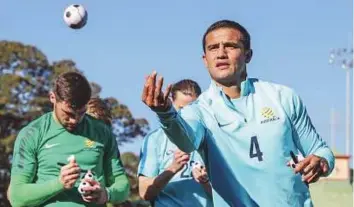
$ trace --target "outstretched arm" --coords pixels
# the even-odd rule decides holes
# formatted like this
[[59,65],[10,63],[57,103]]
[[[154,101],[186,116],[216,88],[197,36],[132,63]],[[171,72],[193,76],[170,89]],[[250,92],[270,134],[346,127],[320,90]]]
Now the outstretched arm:
[[201,122],[201,120],[196,111],[196,110],[188,106],[183,109],[180,114],[174,109],[169,98],[169,94],[171,89],[171,85],[169,85],[164,94],[162,91],[163,81],[163,77],[159,77],[156,81],[157,72],[154,72],[148,76],[145,83],[142,96],[142,101],[155,112],[156,112],[160,120],[163,129],[170,140],[175,144],[183,151],[189,153],[199,148],[199,146],[205,135],[205,130],[204,126]]

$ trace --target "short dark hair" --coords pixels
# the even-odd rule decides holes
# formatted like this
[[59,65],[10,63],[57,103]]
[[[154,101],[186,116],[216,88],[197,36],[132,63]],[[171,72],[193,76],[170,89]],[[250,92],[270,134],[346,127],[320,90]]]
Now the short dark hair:
[[88,103],[86,113],[95,118],[104,121],[107,125],[111,126],[112,122],[112,114],[110,109],[106,103],[105,101],[100,98],[91,98]]
[[204,34],[202,42],[203,46],[203,50],[205,53],[206,49],[205,47],[206,45],[206,37],[209,33],[218,29],[225,28],[229,28],[234,29],[238,31],[242,34],[242,39],[244,46],[246,50],[249,50],[251,46],[251,38],[249,33],[246,29],[245,27],[244,27],[240,24],[234,21],[228,20],[220,20],[210,25]]
[[63,73],[58,76],[54,83],[53,92],[56,96],[56,100],[60,102],[63,101],[67,102],[74,109],[79,109],[86,105],[90,99],[91,97],[91,88],[90,84],[86,78],[81,74],[77,72],[65,72],[67,73]]
[[183,80],[176,82],[178,83],[173,84],[171,91],[172,100],[175,100],[177,91],[179,91],[186,95],[191,95],[191,96],[195,95],[197,98],[201,93],[201,89],[197,82],[194,81],[189,79],[183,79]]

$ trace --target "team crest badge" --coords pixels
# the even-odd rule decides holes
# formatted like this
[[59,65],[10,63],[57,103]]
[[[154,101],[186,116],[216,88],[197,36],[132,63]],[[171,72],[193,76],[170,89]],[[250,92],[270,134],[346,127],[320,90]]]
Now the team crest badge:
[[267,123],[273,121],[279,120],[280,118],[276,116],[273,110],[269,107],[264,107],[263,109],[262,107],[261,114],[263,118],[265,119],[261,121],[261,124]]
[[95,143],[96,142],[89,139],[86,139],[85,141],[85,145],[87,148],[91,148],[94,147]]

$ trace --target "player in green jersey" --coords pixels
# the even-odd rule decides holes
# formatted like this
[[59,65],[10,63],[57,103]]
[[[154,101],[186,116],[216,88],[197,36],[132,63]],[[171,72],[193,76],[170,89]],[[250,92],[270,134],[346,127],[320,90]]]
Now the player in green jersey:
[[[47,113],[30,123],[20,131],[15,143],[10,186],[10,201],[13,207],[22,206],[104,206],[106,202],[122,202],[127,199],[129,192],[129,183],[119,158],[119,153],[116,140],[110,127],[103,122],[85,114],[86,106],[91,96],[91,88],[85,77],[78,73],[70,72],[61,74],[56,80],[50,96],[50,100],[53,104],[53,112]],[[88,186],[83,188],[84,194],[79,193],[78,188],[83,179],[87,179],[84,174],[92,171],[93,179],[85,180]]]

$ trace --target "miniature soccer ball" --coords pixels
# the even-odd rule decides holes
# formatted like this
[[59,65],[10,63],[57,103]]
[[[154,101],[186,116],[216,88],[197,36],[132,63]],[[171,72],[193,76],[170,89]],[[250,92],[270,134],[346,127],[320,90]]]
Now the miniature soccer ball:
[[80,183],[78,187],[78,191],[80,194],[84,194],[86,193],[83,189],[84,187],[91,186],[89,182],[85,181],[86,180],[94,180],[94,176],[92,172],[91,171],[90,169],[84,176],[83,179]]
[[83,28],[86,24],[87,22],[88,14],[86,10],[82,5],[74,4],[69,6],[65,9],[63,17],[65,22],[70,28],[75,29],[79,29]]
[[[298,162],[300,162],[305,159],[302,154],[297,154],[299,155],[296,155]],[[296,165],[292,159],[290,161],[290,165],[294,170],[296,166]]]
[[194,162],[192,167],[193,169],[197,168],[201,168],[202,166],[202,164],[198,162]]
[[94,178],[93,173],[90,171],[89,171],[85,174],[84,179],[93,180]]
[[85,194],[87,192],[82,189],[85,187],[91,186],[89,182],[83,181],[79,184],[78,188],[78,192],[81,194]]

